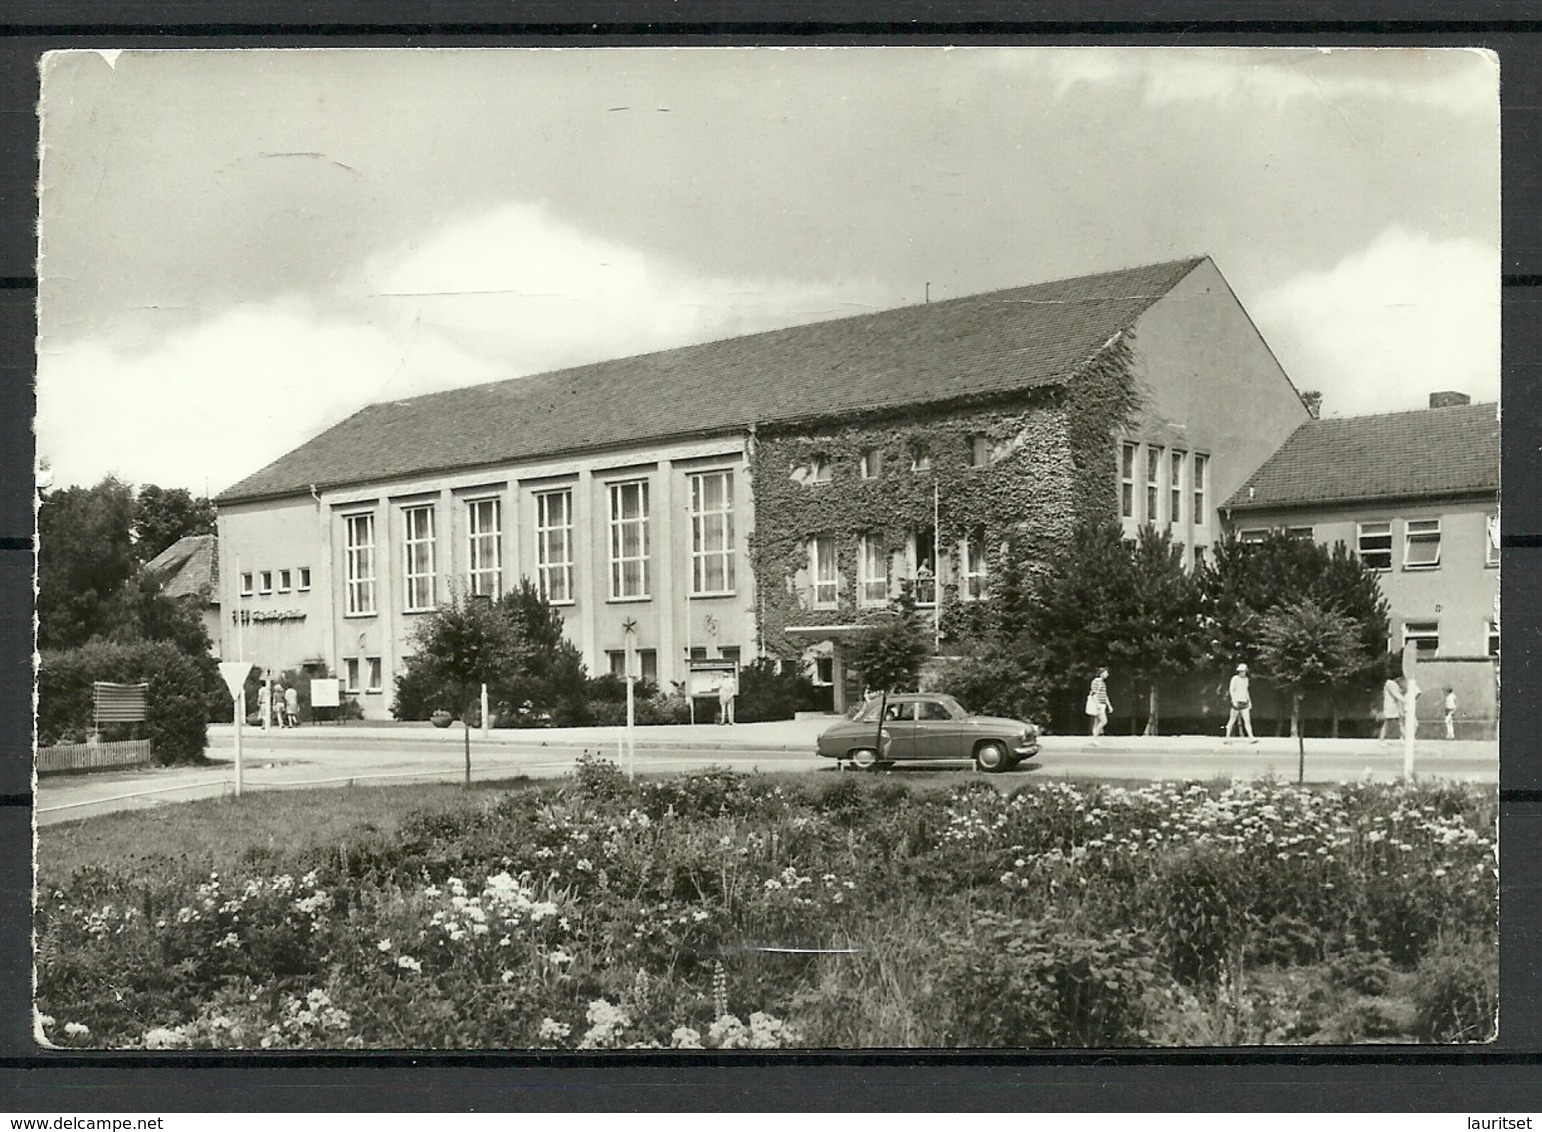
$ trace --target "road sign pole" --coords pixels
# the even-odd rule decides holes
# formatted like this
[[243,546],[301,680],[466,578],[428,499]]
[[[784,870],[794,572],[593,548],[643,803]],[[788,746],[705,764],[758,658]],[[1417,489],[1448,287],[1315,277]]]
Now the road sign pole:
[[245,709],[243,687],[235,697],[234,720],[235,797],[239,798],[242,794],[243,782],[243,765],[242,738]]

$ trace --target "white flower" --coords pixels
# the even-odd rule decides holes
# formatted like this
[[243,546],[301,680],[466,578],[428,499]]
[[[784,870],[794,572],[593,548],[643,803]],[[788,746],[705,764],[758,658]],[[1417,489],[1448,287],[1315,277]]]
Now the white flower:
[[143,1039],[145,1049],[167,1049],[184,1048],[189,1044],[188,1037],[179,1029],[158,1027],[145,1032]]
[[393,945],[391,940],[389,938],[381,940],[377,944],[377,950],[383,953],[389,952],[392,948]]
[[548,1040],[558,1040],[566,1038],[571,1032],[571,1026],[566,1023],[559,1022],[549,1017],[543,1017],[538,1029],[538,1033],[541,1038]]
[[398,967],[417,973],[421,973],[422,967],[421,962],[407,955],[399,955],[396,962]]
[[90,1030],[86,1025],[75,1022],[68,1022],[63,1028],[65,1034],[74,1037],[84,1037],[90,1035]]

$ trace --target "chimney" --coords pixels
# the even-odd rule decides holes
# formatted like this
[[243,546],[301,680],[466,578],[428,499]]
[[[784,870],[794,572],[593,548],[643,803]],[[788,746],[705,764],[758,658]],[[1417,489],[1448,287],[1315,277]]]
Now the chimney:
[[1429,398],[1429,408],[1433,409],[1463,406],[1471,403],[1470,395],[1457,391],[1439,391],[1430,393]]
[[1300,393],[1300,398],[1311,419],[1319,419],[1323,395],[1320,391],[1305,391]]

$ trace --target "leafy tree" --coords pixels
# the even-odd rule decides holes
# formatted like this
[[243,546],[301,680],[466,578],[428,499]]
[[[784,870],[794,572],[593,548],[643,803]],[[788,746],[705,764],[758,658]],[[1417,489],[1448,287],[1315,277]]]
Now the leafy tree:
[[1211,661],[1222,670],[1258,659],[1259,618],[1274,609],[1309,599],[1346,617],[1353,626],[1359,661],[1332,689],[1333,733],[1338,734],[1338,688],[1345,684],[1368,689],[1376,683],[1385,652],[1388,627],[1388,607],[1375,572],[1370,570],[1341,542],[1331,548],[1274,531],[1259,543],[1242,543],[1231,534],[1213,547],[1210,564],[1199,574],[1199,604]]
[[852,641],[848,653],[850,660],[862,674],[869,688],[885,692],[912,689],[916,685],[921,667],[933,650],[933,641],[928,628],[918,614],[912,592],[906,587],[890,609],[875,616]]
[[1257,619],[1257,658],[1263,671],[1291,693],[1291,726],[1298,739],[1298,781],[1304,781],[1304,737],[1300,722],[1300,704],[1307,689],[1335,685],[1364,663],[1356,623],[1348,616],[1309,597],[1275,607]]
[[148,561],[185,536],[216,533],[215,510],[209,499],[194,496],[185,488],[166,489],[148,483],[140,488],[135,499],[132,526],[136,555],[140,561]]
[[426,696],[459,717],[463,724],[465,751],[465,784],[469,789],[471,768],[470,726],[479,709],[482,684],[498,685],[499,679],[515,669],[517,646],[515,627],[502,608],[482,598],[452,595],[451,601],[420,622],[413,634],[414,651],[398,681],[398,700]]
[[1183,570],[1182,551],[1166,534],[1143,528],[1133,547],[1126,545],[1117,522],[1095,522],[1079,528],[1064,548],[1051,556],[1031,603],[1026,643],[1037,650],[1045,670],[1066,688],[1083,687],[1103,664],[1122,671],[1148,692],[1147,733],[1155,733],[1158,714],[1158,684],[1163,675],[1188,669],[1202,653],[1197,626],[1198,601],[1192,578]]
[[145,641],[168,641],[190,655],[208,655],[213,645],[202,619],[199,599],[191,597],[172,598],[164,593],[161,580],[142,569],[124,583],[104,605],[103,616],[104,635],[112,640],[122,642]]
[[580,650],[565,637],[562,613],[541,595],[538,588],[527,578],[522,578],[518,586],[505,593],[498,604],[499,612],[511,625],[513,646],[511,662],[495,686],[498,702],[506,702],[516,711],[528,705],[531,711],[560,720],[576,720],[584,714],[588,679]]
[[43,494],[38,514],[38,592],[39,647],[43,649],[73,648],[109,631],[109,603],[133,573],[136,558],[130,534],[134,511],[134,498],[130,486],[110,475],[92,488],[75,486]]

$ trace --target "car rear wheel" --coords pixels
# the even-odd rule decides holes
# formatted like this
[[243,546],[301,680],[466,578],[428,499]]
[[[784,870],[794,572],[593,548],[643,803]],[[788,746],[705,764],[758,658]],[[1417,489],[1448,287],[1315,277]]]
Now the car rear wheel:
[[975,751],[975,760],[979,769],[986,772],[997,772],[1007,769],[1010,763],[1010,758],[1006,747],[998,742],[990,741],[980,744]]
[[869,770],[875,767],[879,761],[876,750],[868,748],[861,748],[850,751],[849,756],[855,766],[863,770]]

